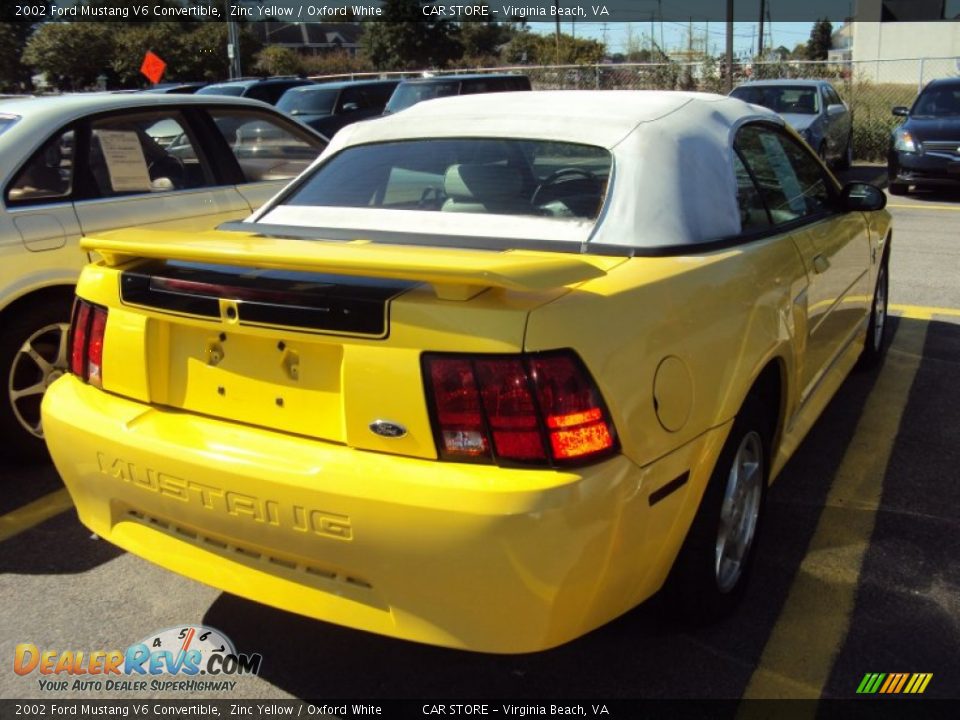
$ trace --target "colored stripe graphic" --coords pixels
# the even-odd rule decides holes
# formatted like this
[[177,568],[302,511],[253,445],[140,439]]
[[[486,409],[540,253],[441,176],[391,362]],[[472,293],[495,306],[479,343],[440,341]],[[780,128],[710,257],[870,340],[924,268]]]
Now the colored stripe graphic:
[[933,673],[866,673],[857,688],[856,694],[921,694],[925,691],[933,676]]

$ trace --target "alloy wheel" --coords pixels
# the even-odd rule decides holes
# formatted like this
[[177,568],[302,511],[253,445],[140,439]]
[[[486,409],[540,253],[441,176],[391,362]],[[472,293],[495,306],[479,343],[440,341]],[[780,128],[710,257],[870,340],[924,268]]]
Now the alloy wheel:
[[735,587],[743,573],[756,532],[763,489],[763,445],[761,437],[756,431],[751,431],[744,436],[735,455],[729,473],[721,509],[715,549],[715,576],[720,592],[729,592]]
[[69,325],[64,323],[55,323],[40,328],[25,341],[14,359],[8,378],[8,398],[16,419],[29,433],[38,438],[43,437],[40,409],[40,403],[46,390],[54,381],[67,372],[67,348]]

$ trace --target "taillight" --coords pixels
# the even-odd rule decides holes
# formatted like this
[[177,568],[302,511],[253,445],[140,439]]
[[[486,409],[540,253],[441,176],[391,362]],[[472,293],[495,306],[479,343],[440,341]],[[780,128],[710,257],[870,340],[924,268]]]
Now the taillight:
[[428,353],[423,356],[424,376],[437,448],[440,459],[546,466],[589,462],[607,456],[618,449],[615,430],[595,384],[577,355],[570,350],[528,355],[481,355],[469,356]]
[[78,298],[75,301],[71,326],[69,346],[70,369],[73,374],[97,387],[102,387],[102,369],[103,343],[108,312],[106,309]]

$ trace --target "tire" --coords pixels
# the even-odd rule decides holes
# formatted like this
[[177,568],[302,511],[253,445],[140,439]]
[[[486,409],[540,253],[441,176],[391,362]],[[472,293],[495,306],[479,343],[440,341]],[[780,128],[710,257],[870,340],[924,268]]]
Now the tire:
[[903,183],[895,182],[890,182],[888,186],[888,190],[891,195],[906,195],[908,191],[908,185]]
[[[756,395],[752,394],[745,402],[735,421],[705,490],[700,506],[668,579],[665,591],[670,615],[684,622],[697,625],[714,622],[732,613],[745,591],[755,558],[766,496],[769,467],[771,424],[770,417]],[[731,535],[731,521],[734,536],[741,538],[736,543]]]
[[852,133],[848,138],[844,151],[840,158],[837,161],[835,166],[837,170],[848,170],[852,164]]
[[870,369],[878,366],[885,355],[887,344],[887,313],[889,292],[888,265],[886,258],[881,264],[873,297],[866,341],[864,348],[858,361],[857,368],[863,370]]
[[0,456],[8,460],[31,461],[48,459],[40,421],[40,402],[48,385],[67,371],[67,337],[71,306],[69,296],[58,294],[42,296],[30,303],[7,312],[6,321],[0,325],[0,377],[2,381],[3,395],[0,401]]

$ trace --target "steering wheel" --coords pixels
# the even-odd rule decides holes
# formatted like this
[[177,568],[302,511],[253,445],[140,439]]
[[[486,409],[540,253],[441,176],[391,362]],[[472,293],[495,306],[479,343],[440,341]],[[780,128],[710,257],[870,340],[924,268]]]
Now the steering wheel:
[[536,208],[538,199],[543,191],[561,182],[577,177],[583,178],[600,187],[600,179],[592,172],[581,168],[570,167],[560,169],[552,173],[538,184],[531,197],[531,204]]
[[166,155],[152,162],[148,166],[148,173],[151,181],[161,178],[168,178],[173,184],[175,189],[181,189],[184,187],[186,178],[186,170],[185,165],[182,160],[172,155]]

